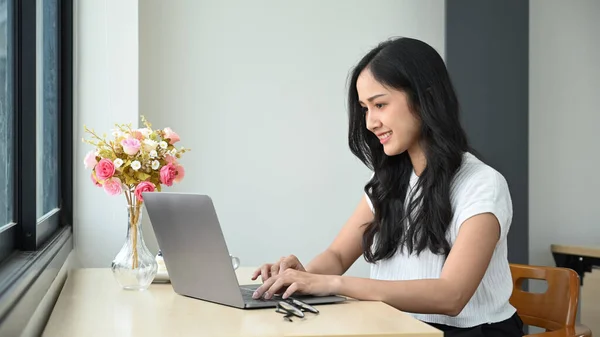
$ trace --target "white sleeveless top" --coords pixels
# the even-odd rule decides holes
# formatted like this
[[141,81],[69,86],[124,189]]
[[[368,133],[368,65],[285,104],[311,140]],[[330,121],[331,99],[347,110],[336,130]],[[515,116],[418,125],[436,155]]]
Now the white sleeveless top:
[[[485,275],[473,296],[457,317],[444,315],[409,313],[416,318],[426,322],[443,324],[458,327],[470,327],[482,324],[502,321],[511,317],[517,311],[509,302],[513,287],[511,274],[507,257],[507,236],[512,220],[512,202],[507,182],[501,174],[469,153],[465,153],[462,165],[453,181],[451,189],[451,200],[454,216],[448,229],[447,236],[452,247],[461,225],[466,219],[478,214],[491,212],[498,218],[501,228],[501,235]],[[398,251],[395,256],[387,260],[383,260],[371,265],[370,278],[382,280],[406,280],[439,278],[444,261],[444,256],[434,254],[427,249],[417,257],[415,253],[408,257],[405,252]],[[409,185],[413,188],[419,178],[413,171]],[[373,209],[371,202],[367,196],[368,205]]]

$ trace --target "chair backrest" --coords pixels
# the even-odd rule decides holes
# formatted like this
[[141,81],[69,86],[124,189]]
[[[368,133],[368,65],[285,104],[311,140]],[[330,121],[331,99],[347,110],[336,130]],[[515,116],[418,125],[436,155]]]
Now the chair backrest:
[[[566,327],[575,325],[577,306],[579,294],[579,276],[575,271],[566,268],[533,266],[516,264],[510,264],[513,281],[513,291],[509,302],[516,308],[519,315],[525,324],[546,329],[548,331],[553,331]],[[522,289],[522,283],[528,279],[546,280],[547,284],[547,288],[546,292],[542,293],[527,292]]]

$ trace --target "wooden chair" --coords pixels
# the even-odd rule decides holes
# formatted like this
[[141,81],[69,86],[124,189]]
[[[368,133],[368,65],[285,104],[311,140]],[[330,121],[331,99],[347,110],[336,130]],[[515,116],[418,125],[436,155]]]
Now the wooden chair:
[[[510,265],[513,281],[513,291],[509,302],[516,308],[520,317],[526,325],[539,327],[546,330],[546,332],[530,336],[551,337],[577,337],[582,336],[591,337],[592,333],[587,327],[575,323],[579,296],[579,275],[571,269],[554,267],[543,267],[514,264]],[[543,293],[526,292],[522,288],[523,281],[529,279],[546,280],[548,289]]]

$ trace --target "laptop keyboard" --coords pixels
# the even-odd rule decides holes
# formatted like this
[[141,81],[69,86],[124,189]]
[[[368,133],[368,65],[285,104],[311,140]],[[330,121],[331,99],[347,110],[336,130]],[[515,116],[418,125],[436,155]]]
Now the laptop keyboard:
[[276,302],[279,300],[276,296],[271,299],[268,300],[261,297],[262,298],[256,299],[252,298],[253,292],[254,294],[255,289],[243,287],[240,287],[240,288],[244,302],[248,303],[251,302]]

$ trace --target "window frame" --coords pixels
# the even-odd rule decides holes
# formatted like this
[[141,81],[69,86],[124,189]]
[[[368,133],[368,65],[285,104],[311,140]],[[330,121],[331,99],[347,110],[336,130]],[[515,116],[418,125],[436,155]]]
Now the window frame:
[[63,186],[63,182],[70,182],[72,176],[64,174],[63,169],[71,169],[72,154],[72,126],[61,124],[72,123],[72,116],[63,105],[72,100],[63,98],[63,94],[69,94],[72,90],[65,90],[64,79],[71,79],[61,71],[70,69],[69,64],[63,64],[63,25],[63,14],[61,8],[64,1],[56,0],[57,5],[57,115],[58,151],[57,155],[58,165],[58,204],[56,208],[38,219],[35,211],[37,204],[37,152],[36,123],[38,122],[37,101],[41,97],[38,92],[37,73],[37,0],[23,0],[18,2],[15,8],[17,19],[15,23],[18,28],[14,37],[15,53],[15,72],[14,99],[16,128],[15,133],[16,164],[15,173],[15,211],[18,229],[18,246],[21,250],[30,251],[37,250],[57,229],[65,224],[70,217],[61,217],[65,211],[63,207],[65,198],[70,198],[71,186]]
[[[15,222],[7,225],[0,223],[0,335],[5,331],[18,331],[24,329],[29,319],[23,319],[22,315],[32,314],[55,279],[46,275],[57,275],[72,248],[73,190],[73,0],[57,0],[57,93],[58,207],[38,219],[36,210],[37,196],[36,173],[37,169],[36,150],[37,143],[36,136],[37,100],[40,96],[37,91],[37,19],[36,12],[38,4],[37,0],[11,0],[8,5],[8,21],[12,26],[12,50],[8,51],[12,60],[13,93],[7,93],[13,97],[14,121],[14,167],[13,216]],[[45,277],[39,277],[43,272]]]

